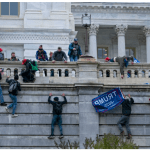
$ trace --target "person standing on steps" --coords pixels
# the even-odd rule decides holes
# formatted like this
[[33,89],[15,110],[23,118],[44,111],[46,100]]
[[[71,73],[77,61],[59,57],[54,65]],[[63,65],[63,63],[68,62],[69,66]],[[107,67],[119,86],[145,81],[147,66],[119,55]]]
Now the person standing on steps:
[[[4,101],[2,90],[1,85],[0,86],[0,105],[3,106],[7,106],[7,105]],[[2,78],[3,73],[4,75],[3,69],[0,69],[0,81]]]
[[12,99],[13,103],[8,106],[5,108],[8,113],[9,113],[9,108],[12,108],[13,106],[12,117],[13,118],[17,117],[19,116],[15,114],[15,112],[17,105],[17,98],[18,90],[21,91],[20,83],[17,81],[19,78],[19,76],[17,75],[15,75],[14,79],[10,79],[9,81],[9,77],[7,77],[6,82],[9,83],[9,90],[8,90],[10,98]]
[[128,135],[127,139],[131,139],[131,133],[129,125],[129,121],[131,113],[131,106],[134,102],[134,100],[130,95],[129,93],[128,96],[124,96],[125,98],[125,99],[122,103],[122,116],[119,120],[117,124],[119,129],[121,133],[120,134],[122,137],[124,134],[124,130],[123,132],[122,124],[125,124],[126,126],[127,131]]
[[64,101],[59,101],[59,98],[58,97],[54,97],[54,101],[51,100],[52,93],[49,94],[48,102],[53,105],[53,117],[51,125],[51,135],[47,138],[52,139],[54,138],[54,126],[56,123],[57,121],[58,123],[58,124],[60,131],[60,137],[59,137],[60,139],[63,138],[62,123],[62,116],[61,118],[62,112],[62,105],[67,103],[67,100],[64,93],[61,95],[64,97]]

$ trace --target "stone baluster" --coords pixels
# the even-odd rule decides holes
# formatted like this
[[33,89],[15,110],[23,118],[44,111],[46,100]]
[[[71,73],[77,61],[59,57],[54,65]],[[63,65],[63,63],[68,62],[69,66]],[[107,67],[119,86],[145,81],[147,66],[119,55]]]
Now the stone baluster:
[[14,77],[14,68],[11,68],[11,77]]
[[43,70],[44,69],[40,68],[39,75],[39,77],[43,77]]
[[114,79],[113,78],[113,69],[110,69],[110,78]]
[[4,72],[3,77],[7,77],[7,72],[6,68],[4,68]]
[[65,69],[62,69],[61,72],[61,77],[65,77]]
[[142,70],[139,70],[138,72],[138,76],[139,78],[143,78],[142,75]]
[[77,78],[79,78],[79,69],[76,69],[75,76]]
[[45,68],[47,69],[47,77],[50,77],[51,73],[50,69],[49,68]]
[[149,70],[145,70],[145,78],[149,78]]
[[101,70],[103,71],[103,78],[106,78],[106,69]]
[[132,68],[131,73],[131,78],[135,78],[134,70]]
[[58,68],[54,69],[54,77],[59,77],[58,70],[56,69]]
[[127,69],[124,69],[124,77],[126,80],[127,76]]
[[68,72],[68,77],[72,77],[72,69],[69,69]]

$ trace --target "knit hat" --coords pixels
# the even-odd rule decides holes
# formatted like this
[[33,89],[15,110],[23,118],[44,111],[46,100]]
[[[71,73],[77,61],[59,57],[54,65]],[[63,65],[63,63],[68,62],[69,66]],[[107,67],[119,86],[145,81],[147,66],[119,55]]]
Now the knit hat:
[[4,51],[2,50],[4,49],[0,48],[0,52]]
[[107,57],[106,56],[105,61],[109,61],[110,59],[111,58]]
[[74,41],[78,41],[77,37],[76,39],[75,37]]
[[23,59],[22,61],[22,65],[24,65],[26,63],[27,59]]
[[57,101],[60,99],[58,97],[54,97],[54,100]]

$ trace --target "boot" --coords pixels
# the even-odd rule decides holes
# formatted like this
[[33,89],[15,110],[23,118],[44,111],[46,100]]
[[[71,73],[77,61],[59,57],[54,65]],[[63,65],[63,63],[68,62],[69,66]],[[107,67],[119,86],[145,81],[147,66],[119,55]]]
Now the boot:
[[51,135],[47,138],[50,139],[54,139],[55,137],[55,135]]
[[122,136],[124,136],[124,131],[123,131],[119,134]]
[[8,105],[4,102],[5,103],[1,103],[1,106],[6,106]]
[[19,116],[15,114],[11,116],[13,117],[12,118],[18,117]]
[[132,137],[132,135],[130,134],[128,134],[127,139],[131,139]]
[[64,137],[62,133],[59,137],[59,139],[62,139]]

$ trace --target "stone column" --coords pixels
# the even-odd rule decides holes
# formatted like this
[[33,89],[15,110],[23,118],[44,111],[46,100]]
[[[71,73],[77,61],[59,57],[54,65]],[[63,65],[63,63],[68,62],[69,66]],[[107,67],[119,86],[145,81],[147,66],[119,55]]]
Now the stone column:
[[150,63],[150,27],[146,27],[146,25],[143,30],[145,32],[146,38],[146,51],[147,63]]
[[125,34],[127,30],[127,25],[116,25],[116,28],[115,29],[118,36],[118,56],[125,56],[126,55],[125,50]]
[[89,28],[88,32],[89,30],[89,55],[95,57],[96,61],[97,59],[97,39],[96,34],[98,33],[99,25],[92,24]]

